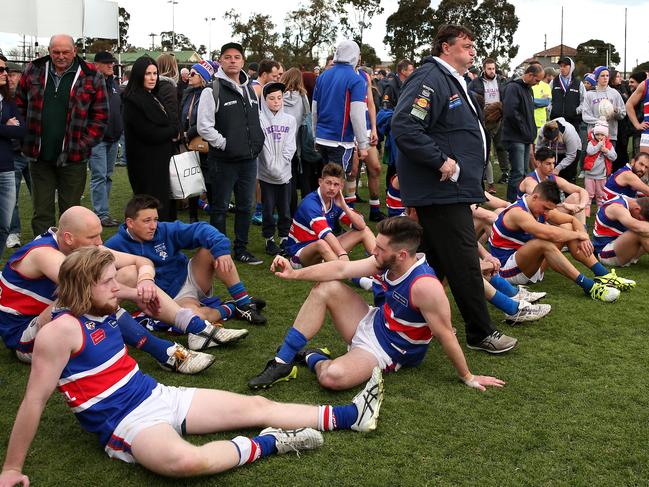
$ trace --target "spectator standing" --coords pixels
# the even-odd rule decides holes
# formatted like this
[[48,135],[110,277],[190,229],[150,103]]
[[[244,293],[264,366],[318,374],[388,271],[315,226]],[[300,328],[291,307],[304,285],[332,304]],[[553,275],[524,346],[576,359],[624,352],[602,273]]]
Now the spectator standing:
[[[273,256],[283,253],[287,243],[292,220],[290,210],[292,160],[296,150],[297,123],[295,117],[283,111],[283,96],[286,85],[272,81],[264,86],[262,93],[260,121],[265,137],[264,147],[259,156],[258,173],[263,209],[263,218],[262,235],[265,240],[265,250],[267,254]],[[279,246],[274,240],[276,225],[272,214],[276,209],[278,217],[277,226],[279,241]]]
[[13,139],[19,139],[26,133],[24,121],[16,105],[10,90],[8,78],[7,59],[0,54],[0,261],[4,252],[16,200],[14,165],[14,154]]
[[555,77],[551,85],[552,91],[550,119],[554,119],[562,117],[574,127],[578,129],[582,121],[579,108],[587,90],[577,77],[573,76],[575,67],[574,61],[569,57],[565,57],[559,60],[559,75]]
[[197,123],[198,132],[210,145],[208,157],[209,172],[212,183],[212,195],[210,195],[210,223],[226,236],[226,216],[233,192],[235,200],[234,245],[234,258],[241,262],[257,266],[263,262],[247,250],[252,203],[254,196],[257,171],[257,157],[261,151],[264,143],[264,135],[260,125],[258,99],[243,68],[245,61],[244,48],[239,43],[231,42],[222,46],[219,61],[220,65],[213,86],[218,86],[218,95],[216,103],[213,89],[209,86],[203,90],[200,98]]
[[[619,92],[609,86],[610,72],[609,68],[605,66],[598,66],[594,71],[593,76],[597,83],[594,89],[587,92],[580,107],[584,123],[586,123],[590,132],[603,114],[609,123],[609,138],[615,146],[618,136],[618,121],[624,119],[626,112],[625,104]],[[603,110],[599,107],[603,104],[608,105],[609,101],[612,108],[610,113],[601,113]]]
[[590,208],[594,197],[599,210],[607,196],[604,190],[604,186],[612,171],[612,163],[616,160],[617,156],[615,149],[608,137],[609,128],[606,120],[602,119],[595,123],[593,130],[588,133],[589,140],[584,160],[585,182],[585,186],[589,196],[589,203],[587,207],[587,216],[590,216]]
[[72,37],[65,35],[55,35],[49,40],[49,55],[32,61],[27,67],[16,90],[16,103],[24,115],[28,129],[23,140],[22,151],[28,161],[32,183],[32,196],[33,208],[32,229],[35,236],[56,225],[55,200],[58,196],[59,214],[72,206],[79,205],[86,184],[87,162],[91,149],[102,140],[108,119],[108,104],[103,76],[94,66],[88,64],[78,56]]
[[401,88],[406,79],[411,75],[414,70],[414,65],[409,59],[402,59],[397,64],[396,68],[397,72],[395,76],[391,77],[384,85],[383,96],[382,94],[381,108],[394,109],[397,105]]
[[[181,104],[181,130],[183,134],[183,139],[188,143],[193,139],[199,136],[197,126],[198,108],[202,91],[212,80],[214,69],[211,63],[204,60],[193,65],[189,73],[189,85],[183,94],[183,98]],[[211,185],[209,185],[209,170],[206,153],[199,153],[201,169],[205,178],[207,194],[210,194]],[[190,223],[198,222],[198,202],[199,196],[189,197],[189,213]]]
[[[628,145],[630,133],[634,128],[630,122],[627,114],[618,123],[618,137],[614,147],[618,158],[613,161],[612,171],[615,171],[625,165],[629,162]],[[614,69],[610,69],[609,86],[619,93],[625,105],[631,95],[627,85],[622,77],[622,73]]]
[[507,199],[515,202],[518,188],[528,168],[531,146],[535,140],[537,131],[534,116],[534,104],[532,88],[543,78],[544,72],[541,66],[537,64],[530,64],[521,77],[508,83],[504,91],[503,106],[502,139],[507,148],[511,170],[507,191]]
[[[482,96],[484,101],[483,109],[492,104],[497,103],[502,103],[505,81],[503,77],[498,74],[496,61],[491,58],[487,58],[482,62],[483,70],[481,75],[473,80],[468,86],[469,91]],[[491,146],[495,148],[496,155],[501,172],[499,183],[506,183],[509,179],[510,166],[507,151],[502,141],[502,119],[492,119],[492,121],[486,123],[487,132],[492,142]],[[488,190],[491,192],[496,188],[493,185],[493,170],[491,169],[491,179]],[[488,162],[487,174],[489,177],[490,156],[488,154]]]
[[630,74],[629,85],[632,94],[626,104],[626,108],[630,123],[634,127],[633,136],[633,153],[636,154],[641,151],[649,152],[649,94],[647,82],[647,73],[643,71]]
[[458,307],[465,321],[467,347],[492,353],[503,353],[513,348],[518,341],[495,330],[490,320],[484,296],[484,289],[472,216],[470,205],[484,201],[484,193],[481,182],[487,155],[487,135],[481,121],[481,110],[475,98],[469,94],[463,75],[474,59],[476,53],[472,33],[462,26],[446,25],[438,30],[433,46],[433,56],[425,58],[422,65],[404,83],[392,122],[392,130],[398,149],[397,169],[402,199],[405,206],[416,208],[418,218],[423,228],[423,246],[427,253],[427,259],[440,280],[447,278]]
[[134,194],[148,194],[158,199],[162,206],[157,210],[161,221],[171,221],[170,216],[176,213],[170,211],[173,202],[170,198],[169,162],[174,150],[173,140],[178,134],[177,122],[172,121],[162,102],[157,96],[159,84],[157,63],[151,57],[143,56],[135,60],[127,86],[123,94],[123,118],[126,148],[126,154],[129,161],[127,168],[129,180]]
[[184,91],[188,88],[189,84],[189,78],[190,70],[184,66],[180,71],[180,77],[177,84],[177,95],[178,103],[180,103],[183,97]]
[[[125,151],[125,140],[124,133],[122,130],[122,134],[119,141],[119,147],[120,147],[118,159],[115,164],[116,166],[127,167],[127,161]],[[120,95],[122,95],[126,87],[131,71],[131,67],[123,69],[119,87]]]
[[110,52],[102,51],[94,55],[94,61],[98,70],[104,75],[109,106],[109,118],[102,142],[93,147],[89,158],[90,178],[90,195],[94,211],[99,218],[103,227],[116,227],[121,223],[110,215],[109,202],[112,185],[112,176],[118,152],[119,140],[123,131],[123,126],[121,112],[121,96],[113,71],[116,60]]
[[[15,205],[13,211],[9,233],[6,244],[7,248],[16,248],[21,246],[21,227],[19,209],[19,196],[22,179],[24,179],[28,190],[31,196],[31,179],[29,173],[28,164],[20,149],[23,140],[13,138],[12,143],[14,150],[14,156],[15,192]],[[14,98],[17,86],[22,75],[22,67],[18,64],[7,62],[8,82],[10,98]]]
[[[304,85],[302,75],[298,68],[289,68],[280,81],[285,85],[284,100],[284,111],[294,117],[299,127],[305,124],[311,125],[311,114],[310,105]],[[300,197],[303,198],[308,194],[316,189],[319,169],[302,157],[299,136],[299,131],[296,135],[296,153],[292,161],[291,194],[291,216],[297,208],[297,191],[300,190]]]
[[532,87],[535,108],[534,113],[535,123],[537,130],[537,136],[540,131],[547,121],[548,109],[551,99],[551,84],[555,76],[554,68],[548,67],[544,69],[544,78],[537,84]]
[[337,46],[333,66],[320,75],[317,79],[313,97],[312,116],[316,147],[324,159],[324,163],[333,162],[342,166],[347,177],[344,194],[346,198],[355,199],[355,178],[350,177],[353,171],[352,155],[356,147],[360,161],[367,157],[370,144],[367,128],[366,113],[367,83],[354,71],[360,59],[360,48],[353,40],[344,40]]

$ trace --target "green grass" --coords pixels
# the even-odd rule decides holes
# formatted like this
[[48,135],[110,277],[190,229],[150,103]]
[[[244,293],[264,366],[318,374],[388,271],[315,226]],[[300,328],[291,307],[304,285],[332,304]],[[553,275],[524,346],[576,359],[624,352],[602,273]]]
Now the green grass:
[[[386,395],[377,432],[365,435],[348,432],[327,433],[320,451],[273,458],[214,477],[182,481],[164,479],[135,466],[108,460],[94,436],[83,432],[59,395],[55,393],[44,413],[41,426],[27,458],[24,471],[36,485],[351,485],[434,485],[449,486],[556,485],[639,486],[649,484],[646,456],[649,449],[649,382],[647,375],[648,258],[644,257],[638,265],[618,272],[639,282],[638,289],[624,293],[617,304],[596,303],[585,297],[578,287],[550,271],[538,289],[549,291],[545,302],[552,304],[553,312],[540,322],[514,328],[502,323],[502,313],[490,307],[492,318],[502,331],[519,338],[519,346],[510,353],[497,357],[466,350],[462,320],[452,300],[454,322],[472,372],[497,376],[507,381],[506,388],[480,393],[462,386],[437,343],[433,343],[426,359],[419,369],[405,369],[385,377]],[[250,337],[234,347],[214,350],[218,363],[204,374],[192,377],[173,375],[158,368],[149,357],[134,350],[142,369],[165,384],[220,388],[247,394],[246,380],[258,373],[283,337],[308,292],[309,283],[281,282],[268,272],[269,257],[262,266],[237,266],[250,291],[268,300],[268,327],[252,327]],[[19,363],[8,350],[0,347],[0,456],[4,457],[9,432],[27,381],[29,368]],[[323,390],[306,369],[300,369],[298,379],[261,393],[274,400],[313,403],[347,403],[357,391],[335,392]],[[124,167],[117,169],[112,199],[114,216],[121,215],[121,208],[130,195]],[[313,343],[327,346],[337,355],[345,352],[345,346],[328,324]],[[264,256],[259,227],[251,227],[251,252]],[[234,437],[238,432],[189,438],[195,443]],[[23,242],[28,236],[28,204],[22,195]],[[226,293],[218,283],[216,292]]]

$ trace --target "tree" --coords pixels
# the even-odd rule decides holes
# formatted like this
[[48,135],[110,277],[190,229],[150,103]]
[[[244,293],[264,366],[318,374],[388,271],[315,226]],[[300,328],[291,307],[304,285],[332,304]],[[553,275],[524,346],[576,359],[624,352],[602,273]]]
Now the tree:
[[616,66],[620,61],[620,56],[613,44],[607,43],[598,39],[592,39],[577,46],[577,54],[575,57],[575,62],[582,62],[592,70],[597,66],[604,65]]
[[360,46],[360,53],[362,64],[368,66],[372,67],[381,64],[381,60],[377,54],[375,49],[370,45],[363,43]]
[[382,14],[384,10],[381,6],[380,0],[337,0],[337,9],[340,16],[340,21],[345,35],[354,40],[360,45],[363,43],[363,39],[364,31],[372,26],[371,20],[374,16]]
[[203,55],[207,53],[207,48],[205,45],[201,44],[198,48],[196,52],[202,56]]
[[130,15],[124,7],[119,7],[118,11],[119,21],[119,27],[120,45],[122,50],[123,50],[129,47],[128,40],[128,31],[129,27]]
[[335,10],[333,0],[310,0],[308,4],[299,6],[296,10],[290,12],[286,15],[285,22],[286,26],[283,36],[282,48],[280,53],[281,61],[287,65],[300,66],[312,66],[318,63],[318,55],[314,51],[320,47],[330,45],[335,42],[338,29],[332,18],[332,14]]
[[397,11],[390,15],[386,22],[386,34],[384,38],[384,43],[390,46],[390,52],[396,62],[402,59],[406,58],[414,62],[416,58],[421,58],[421,50],[430,36],[428,30],[430,27],[428,19],[432,18],[433,10],[430,6],[430,0],[400,0]]
[[[188,37],[181,33],[175,32],[175,50],[180,51],[185,50],[189,50],[196,51],[196,46],[192,43]],[[172,51],[174,47],[174,35],[173,31],[164,31],[160,33],[160,44],[163,50],[168,51]]]
[[477,7],[477,0],[441,0],[440,4],[433,12],[430,22],[430,28],[429,32],[433,37],[440,27],[445,24],[457,24],[469,27],[474,26],[474,12]]
[[634,68],[632,72],[649,71],[649,61],[646,61],[646,62],[639,64]]
[[515,12],[515,7],[506,0],[484,0],[473,13],[473,25],[480,26],[474,33],[476,46],[478,52],[482,58],[490,57],[496,60],[499,66],[508,68],[509,61],[517,55],[520,46],[513,44],[513,37],[519,25],[519,20]]
[[248,61],[260,61],[261,59],[273,57],[278,48],[279,34],[274,32],[276,27],[269,15],[264,15],[256,13],[251,15],[247,21],[242,21],[240,16],[233,8],[225,13],[225,17],[230,23],[233,37],[238,38],[246,52]]

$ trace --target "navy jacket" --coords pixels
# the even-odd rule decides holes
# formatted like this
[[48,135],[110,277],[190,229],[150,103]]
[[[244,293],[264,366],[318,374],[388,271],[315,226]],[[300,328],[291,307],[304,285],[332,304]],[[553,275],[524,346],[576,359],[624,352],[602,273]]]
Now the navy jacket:
[[534,105],[532,88],[520,78],[507,84],[505,88],[503,103],[502,138],[502,142],[511,142],[527,144],[531,144],[535,141],[537,130],[534,115],[535,106]]
[[[482,178],[486,161],[484,142],[481,132],[482,113],[475,98],[471,94],[471,100],[477,112],[473,110],[461,85],[448,70],[440,65],[431,57],[427,57],[421,66],[404,82],[392,121],[392,134],[398,147],[397,168],[403,203],[407,206],[421,206],[463,203],[476,203],[484,201]],[[449,156],[457,161],[461,169],[458,181],[440,181],[441,174],[439,169]]]
[[[13,139],[20,139],[25,135],[26,129],[25,121],[13,100],[3,99],[0,103],[0,172],[10,171],[14,171],[14,159],[16,155],[14,148]],[[7,125],[6,122],[10,119],[16,117],[21,124],[17,126]]]
[[109,106],[109,117],[107,126],[103,140],[107,142],[115,142],[119,140],[123,131],[123,123],[121,109],[121,96],[119,86],[116,79],[112,76],[106,77],[106,87]]
[[125,224],[120,227],[118,232],[105,243],[106,247],[116,250],[148,258],[153,262],[156,272],[155,281],[158,286],[173,298],[180,290],[186,279],[188,258],[181,250],[188,249],[207,248],[214,258],[230,254],[230,240],[206,222],[187,224],[178,221],[173,222],[159,222],[152,241],[140,242],[132,238],[127,229]]

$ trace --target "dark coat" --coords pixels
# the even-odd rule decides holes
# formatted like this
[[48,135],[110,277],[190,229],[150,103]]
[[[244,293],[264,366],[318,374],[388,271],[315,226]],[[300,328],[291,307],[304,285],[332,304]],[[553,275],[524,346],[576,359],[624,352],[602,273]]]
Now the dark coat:
[[[397,166],[402,200],[406,206],[420,206],[484,202],[482,179],[486,160],[483,133],[482,113],[475,98],[471,95],[471,101],[477,112],[471,107],[466,93],[458,81],[447,69],[436,62],[432,57],[428,57],[418,69],[404,82],[392,121],[392,134],[398,147]],[[439,169],[448,157],[455,159],[461,168],[458,181],[440,181],[441,174]]]
[[[153,93],[142,91],[138,91],[123,99],[123,114],[126,154],[129,163],[127,167],[129,179],[134,194],[148,194],[157,197],[166,208],[169,200],[169,162],[174,150],[172,140],[177,135],[177,124],[172,122],[159,101]],[[160,217],[165,220],[162,210]]]
[[534,105],[532,88],[520,78],[507,84],[504,92],[503,105],[502,138],[502,142],[510,142],[528,144],[534,143],[537,130],[534,115]]

